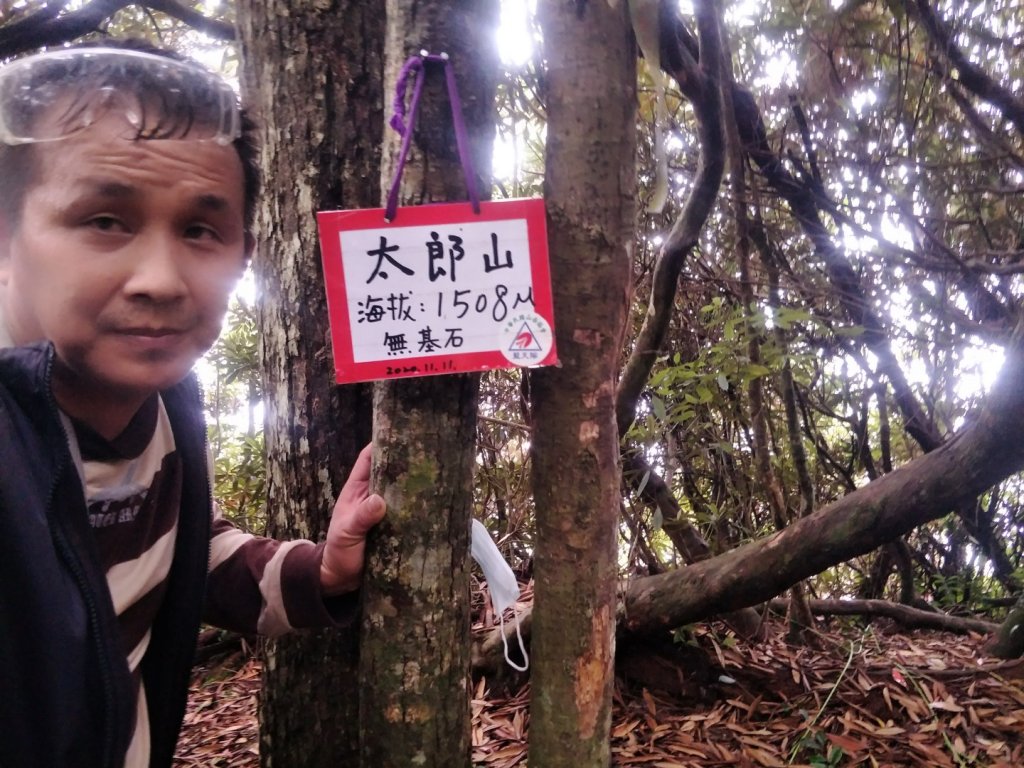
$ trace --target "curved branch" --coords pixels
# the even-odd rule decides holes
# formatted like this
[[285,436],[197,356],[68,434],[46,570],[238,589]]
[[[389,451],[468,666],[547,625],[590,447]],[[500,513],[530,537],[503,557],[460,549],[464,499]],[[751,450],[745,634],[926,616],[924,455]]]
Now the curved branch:
[[[700,152],[695,183],[680,215],[673,225],[662,247],[655,267],[650,301],[643,324],[624,369],[616,395],[616,417],[620,435],[625,434],[634,420],[638,401],[656,359],[662,349],[671,318],[679,275],[689,255],[697,245],[700,232],[708,218],[717,197],[724,171],[724,142],[719,78],[721,54],[721,33],[713,2],[696,3],[700,48],[700,64],[696,70],[687,64],[694,61],[692,53],[678,36],[676,26],[663,30],[662,43],[665,49],[667,36],[676,47],[664,60],[672,75],[690,98],[698,126]],[[673,62],[684,64],[682,69],[673,69]]]
[[1024,134],[1024,102],[990,76],[980,67],[969,60],[955,43],[950,30],[934,11],[926,0],[903,0],[902,5],[920,20],[931,40],[955,69],[958,81],[973,94],[997,107],[1013,124],[1019,133]]
[[195,30],[218,40],[230,41],[236,39],[236,30],[233,24],[206,16],[198,11],[183,5],[175,0],[149,0],[138,4],[161,12],[186,24]]
[[1019,437],[1024,428],[1024,389],[1018,385],[1024,376],[1024,322],[1016,327],[1000,377],[981,411],[970,425],[940,447],[789,526],[782,532],[688,567],[634,581],[624,592],[623,631],[637,634],[677,626],[723,612],[764,602],[796,583],[839,563],[869,552],[923,524],[974,501],[978,495],[1024,467],[1024,442]]
[[137,5],[160,11],[187,24],[197,30],[217,39],[232,40],[235,36],[234,25],[207,17],[175,0],[152,0],[148,2],[134,2],[130,0],[93,0],[80,8],[66,13],[59,13],[68,3],[51,3],[39,11],[19,21],[0,28],[0,58],[7,58],[48,46],[63,44],[98,30],[103,23],[128,6]]

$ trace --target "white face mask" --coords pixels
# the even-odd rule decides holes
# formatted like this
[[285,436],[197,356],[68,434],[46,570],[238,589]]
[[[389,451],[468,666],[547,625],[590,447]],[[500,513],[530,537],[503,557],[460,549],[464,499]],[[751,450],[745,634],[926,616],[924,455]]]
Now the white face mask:
[[515,627],[521,653],[525,661],[523,666],[518,665],[509,658],[508,643],[504,630],[504,611],[515,604],[520,592],[514,573],[501,554],[484,525],[475,519],[471,520],[471,555],[481,567],[490,593],[493,608],[499,617],[499,623],[504,649],[505,660],[512,668],[522,672],[528,670],[529,662],[520,631],[519,616],[515,616]]

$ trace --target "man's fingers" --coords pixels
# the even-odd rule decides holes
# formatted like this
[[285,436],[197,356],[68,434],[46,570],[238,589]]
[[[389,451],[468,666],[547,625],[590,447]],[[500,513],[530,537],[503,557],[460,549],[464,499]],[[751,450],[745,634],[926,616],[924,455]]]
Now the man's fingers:
[[340,521],[340,529],[337,537],[332,537],[337,544],[348,547],[363,542],[368,531],[384,517],[386,512],[386,505],[383,498],[375,493],[360,501],[347,516],[345,510],[341,510],[337,513],[343,516]]
[[364,447],[357,458],[349,475],[339,495],[339,499],[353,504],[368,492],[371,473],[372,451],[372,444]]
[[355,535],[364,537],[371,528],[382,520],[386,512],[386,505],[384,500],[379,494],[372,494],[365,499],[357,506],[350,531]]
[[386,504],[381,496],[374,494],[365,498],[354,506],[339,503],[336,508],[321,567],[321,584],[326,594],[330,595],[353,590],[358,588],[363,567],[366,533],[385,516]]
[[372,447],[368,445],[361,451],[343,488],[334,509],[321,568],[321,584],[327,595],[358,589],[363,565],[366,533],[386,515],[386,503],[380,495],[369,493]]

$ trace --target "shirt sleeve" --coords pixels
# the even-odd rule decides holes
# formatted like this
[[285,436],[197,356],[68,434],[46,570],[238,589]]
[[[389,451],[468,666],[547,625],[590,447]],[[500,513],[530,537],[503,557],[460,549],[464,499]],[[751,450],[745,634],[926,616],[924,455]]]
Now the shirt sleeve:
[[326,598],[321,594],[320,571],[324,545],[305,540],[283,542],[242,532],[224,518],[218,506],[214,504],[210,548],[210,558],[204,620],[213,625],[241,632],[277,636],[299,629],[350,624],[356,614],[358,592]]

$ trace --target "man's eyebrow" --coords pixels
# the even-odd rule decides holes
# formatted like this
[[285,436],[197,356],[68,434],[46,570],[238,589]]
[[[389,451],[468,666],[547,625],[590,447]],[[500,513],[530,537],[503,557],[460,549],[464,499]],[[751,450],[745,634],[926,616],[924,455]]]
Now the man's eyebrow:
[[215,194],[203,194],[198,196],[195,200],[198,207],[214,212],[218,212],[230,209],[230,203],[225,197]]
[[[132,185],[117,180],[105,179],[87,178],[80,181],[76,186],[86,193],[97,197],[120,200],[135,198],[138,194],[138,190]],[[228,210],[232,207],[226,196],[212,193],[196,195],[193,202],[198,208],[212,212],[219,212]]]
[[76,185],[90,194],[106,198],[113,198],[117,199],[130,198],[136,195],[136,190],[130,185],[119,181],[104,179],[84,179]]

